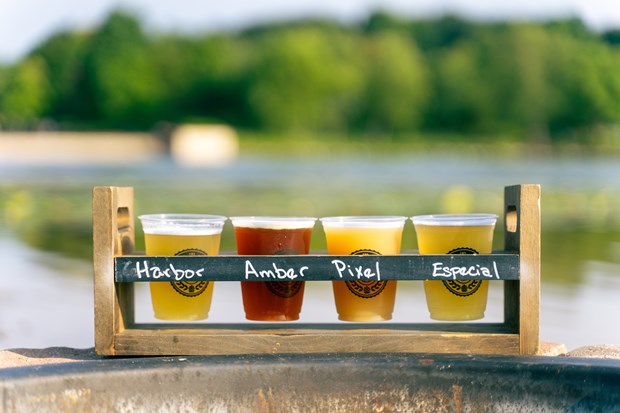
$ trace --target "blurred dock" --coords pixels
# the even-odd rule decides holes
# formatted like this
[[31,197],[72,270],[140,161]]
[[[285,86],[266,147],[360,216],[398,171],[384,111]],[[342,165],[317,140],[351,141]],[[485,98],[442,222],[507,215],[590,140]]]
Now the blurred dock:
[[0,165],[75,165],[79,164],[120,165],[149,162],[164,157],[170,157],[177,163],[190,166],[215,166],[229,163],[238,156],[238,139],[234,129],[224,125],[181,125],[173,130],[169,137],[164,138],[147,133],[109,132],[64,132],[50,131],[16,132],[10,131],[0,132]]

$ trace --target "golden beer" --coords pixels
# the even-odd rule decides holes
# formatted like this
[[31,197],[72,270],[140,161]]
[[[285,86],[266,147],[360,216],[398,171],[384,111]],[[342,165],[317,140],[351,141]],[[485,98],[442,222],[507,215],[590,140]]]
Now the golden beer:
[[[453,214],[412,217],[415,226],[420,254],[487,254],[492,253],[493,233],[497,216],[490,214],[476,214],[454,215]],[[432,319],[450,321],[474,320],[483,318],[487,303],[488,289],[488,280],[424,280],[427,305]]]
[[[333,255],[391,255],[400,253],[402,234],[405,218],[401,217],[330,217],[321,219],[326,236],[328,254]],[[332,281],[336,307],[339,319],[344,321],[365,322],[371,322],[391,320],[393,311],[397,284],[396,280],[375,280],[352,279],[344,281]]]
[[[145,247],[147,255],[155,255],[166,256],[217,255],[219,251],[221,233],[225,217],[206,215],[180,214],[162,214],[141,216],[145,234]],[[192,321],[206,319],[210,309],[213,291],[213,282],[202,280],[193,281],[153,282],[149,283],[150,287],[152,303],[155,318],[163,320],[180,320]]]

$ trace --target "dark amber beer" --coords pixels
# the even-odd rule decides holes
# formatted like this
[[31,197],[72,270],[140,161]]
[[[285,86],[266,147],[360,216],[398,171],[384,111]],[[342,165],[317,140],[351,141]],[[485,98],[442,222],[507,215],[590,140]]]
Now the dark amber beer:
[[[311,234],[316,218],[296,217],[235,217],[231,218],[234,227],[238,255],[300,255],[309,253]],[[303,301],[304,281],[285,280],[285,281],[271,280],[267,281],[241,281],[242,297],[247,320],[264,321],[286,321],[299,319]]]

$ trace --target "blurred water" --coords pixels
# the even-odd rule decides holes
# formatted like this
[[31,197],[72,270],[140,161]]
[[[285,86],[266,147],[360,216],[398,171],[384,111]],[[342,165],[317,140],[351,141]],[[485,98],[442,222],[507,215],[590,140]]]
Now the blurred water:
[[458,185],[466,185],[476,188],[502,188],[507,185],[522,183],[538,183],[557,190],[604,189],[620,190],[620,163],[616,158],[572,157],[552,159],[545,157],[514,158],[508,157],[474,157],[455,154],[407,154],[392,156],[376,156],[372,154],[357,156],[311,157],[297,157],[290,159],[243,156],[230,165],[216,168],[185,168],[166,158],[151,163],[125,166],[88,165],[62,166],[0,166],[0,183],[12,183],[46,185],[135,185],[156,183],[163,186],[172,184],[191,185],[211,185],[222,186],[235,185],[259,187],[309,185],[319,184],[332,186],[363,185],[370,187],[401,186],[442,188]]
[[86,261],[70,259],[32,249],[4,233],[0,233],[0,248],[3,268],[0,272],[0,348],[10,348],[21,347],[38,348],[52,346],[72,346],[81,348],[94,346],[93,321],[94,314],[93,298],[92,264]]
[[[546,193],[567,192],[585,194],[600,190],[617,197],[620,192],[620,161],[602,158],[518,159],[448,155],[404,155],[385,157],[369,154],[353,157],[334,156],[318,159],[300,157],[288,160],[262,157],[242,157],[231,165],[215,169],[196,169],[184,168],[165,159],[150,164],[130,166],[0,167],[0,188],[29,188],[33,191],[65,188],[89,198],[92,185],[127,185],[157,193],[173,188],[192,188],[203,191],[231,188],[266,188],[293,189],[310,197],[321,188],[344,192],[355,191],[371,199],[379,188],[396,192],[411,191],[421,195],[426,191],[442,192],[458,186],[501,194],[504,185],[519,183],[539,183],[543,185],[543,213]],[[92,264],[89,259],[77,260],[31,248],[0,224],[0,261],[3,265],[0,275],[0,348],[61,346],[90,347],[94,345],[93,320]],[[600,232],[596,237],[597,253],[589,252],[583,242],[593,245],[591,238],[568,239],[564,234],[543,234],[543,281],[541,303],[541,336],[543,340],[564,343],[570,349],[589,344],[620,344],[620,331],[616,318],[620,311],[620,302],[616,296],[620,288],[620,239],[612,239],[607,232]],[[307,285],[302,322],[335,322],[335,312],[329,283],[311,283]],[[397,322],[429,322],[425,308],[423,291],[419,282],[400,283],[394,318]],[[238,283],[217,283],[209,322],[240,322],[243,317]],[[500,283],[493,283],[485,321],[501,321],[502,296]],[[152,321],[148,292],[143,288],[138,288],[136,314],[139,321]],[[593,211],[604,211],[609,217],[620,216],[613,201]],[[411,205],[395,206],[407,215]],[[583,195],[575,201],[589,201],[589,195]],[[559,205],[570,211],[575,205]],[[397,198],[385,197],[388,202]]]

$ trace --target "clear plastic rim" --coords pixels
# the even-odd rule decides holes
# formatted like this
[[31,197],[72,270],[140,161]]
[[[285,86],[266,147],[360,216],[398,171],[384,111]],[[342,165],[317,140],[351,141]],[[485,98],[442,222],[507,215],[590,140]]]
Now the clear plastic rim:
[[276,229],[290,229],[313,228],[317,219],[316,217],[277,216],[236,216],[232,217],[229,217],[234,227],[253,228]]
[[179,235],[188,234],[205,235],[221,233],[227,217],[218,215],[202,214],[166,213],[160,214],[147,214],[138,216],[142,224],[145,233],[154,234]]
[[335,216],[333,217],[326,217],[320,218],[322,225],[329,228],[400,228],[404,225],[407,218],[403,216]]
[[440,214],[413,216],[411,219],[414,225],[441,226],[488,226],[495,225],[499,215],[494,214],[478,213],[474,213],[472,214]]

